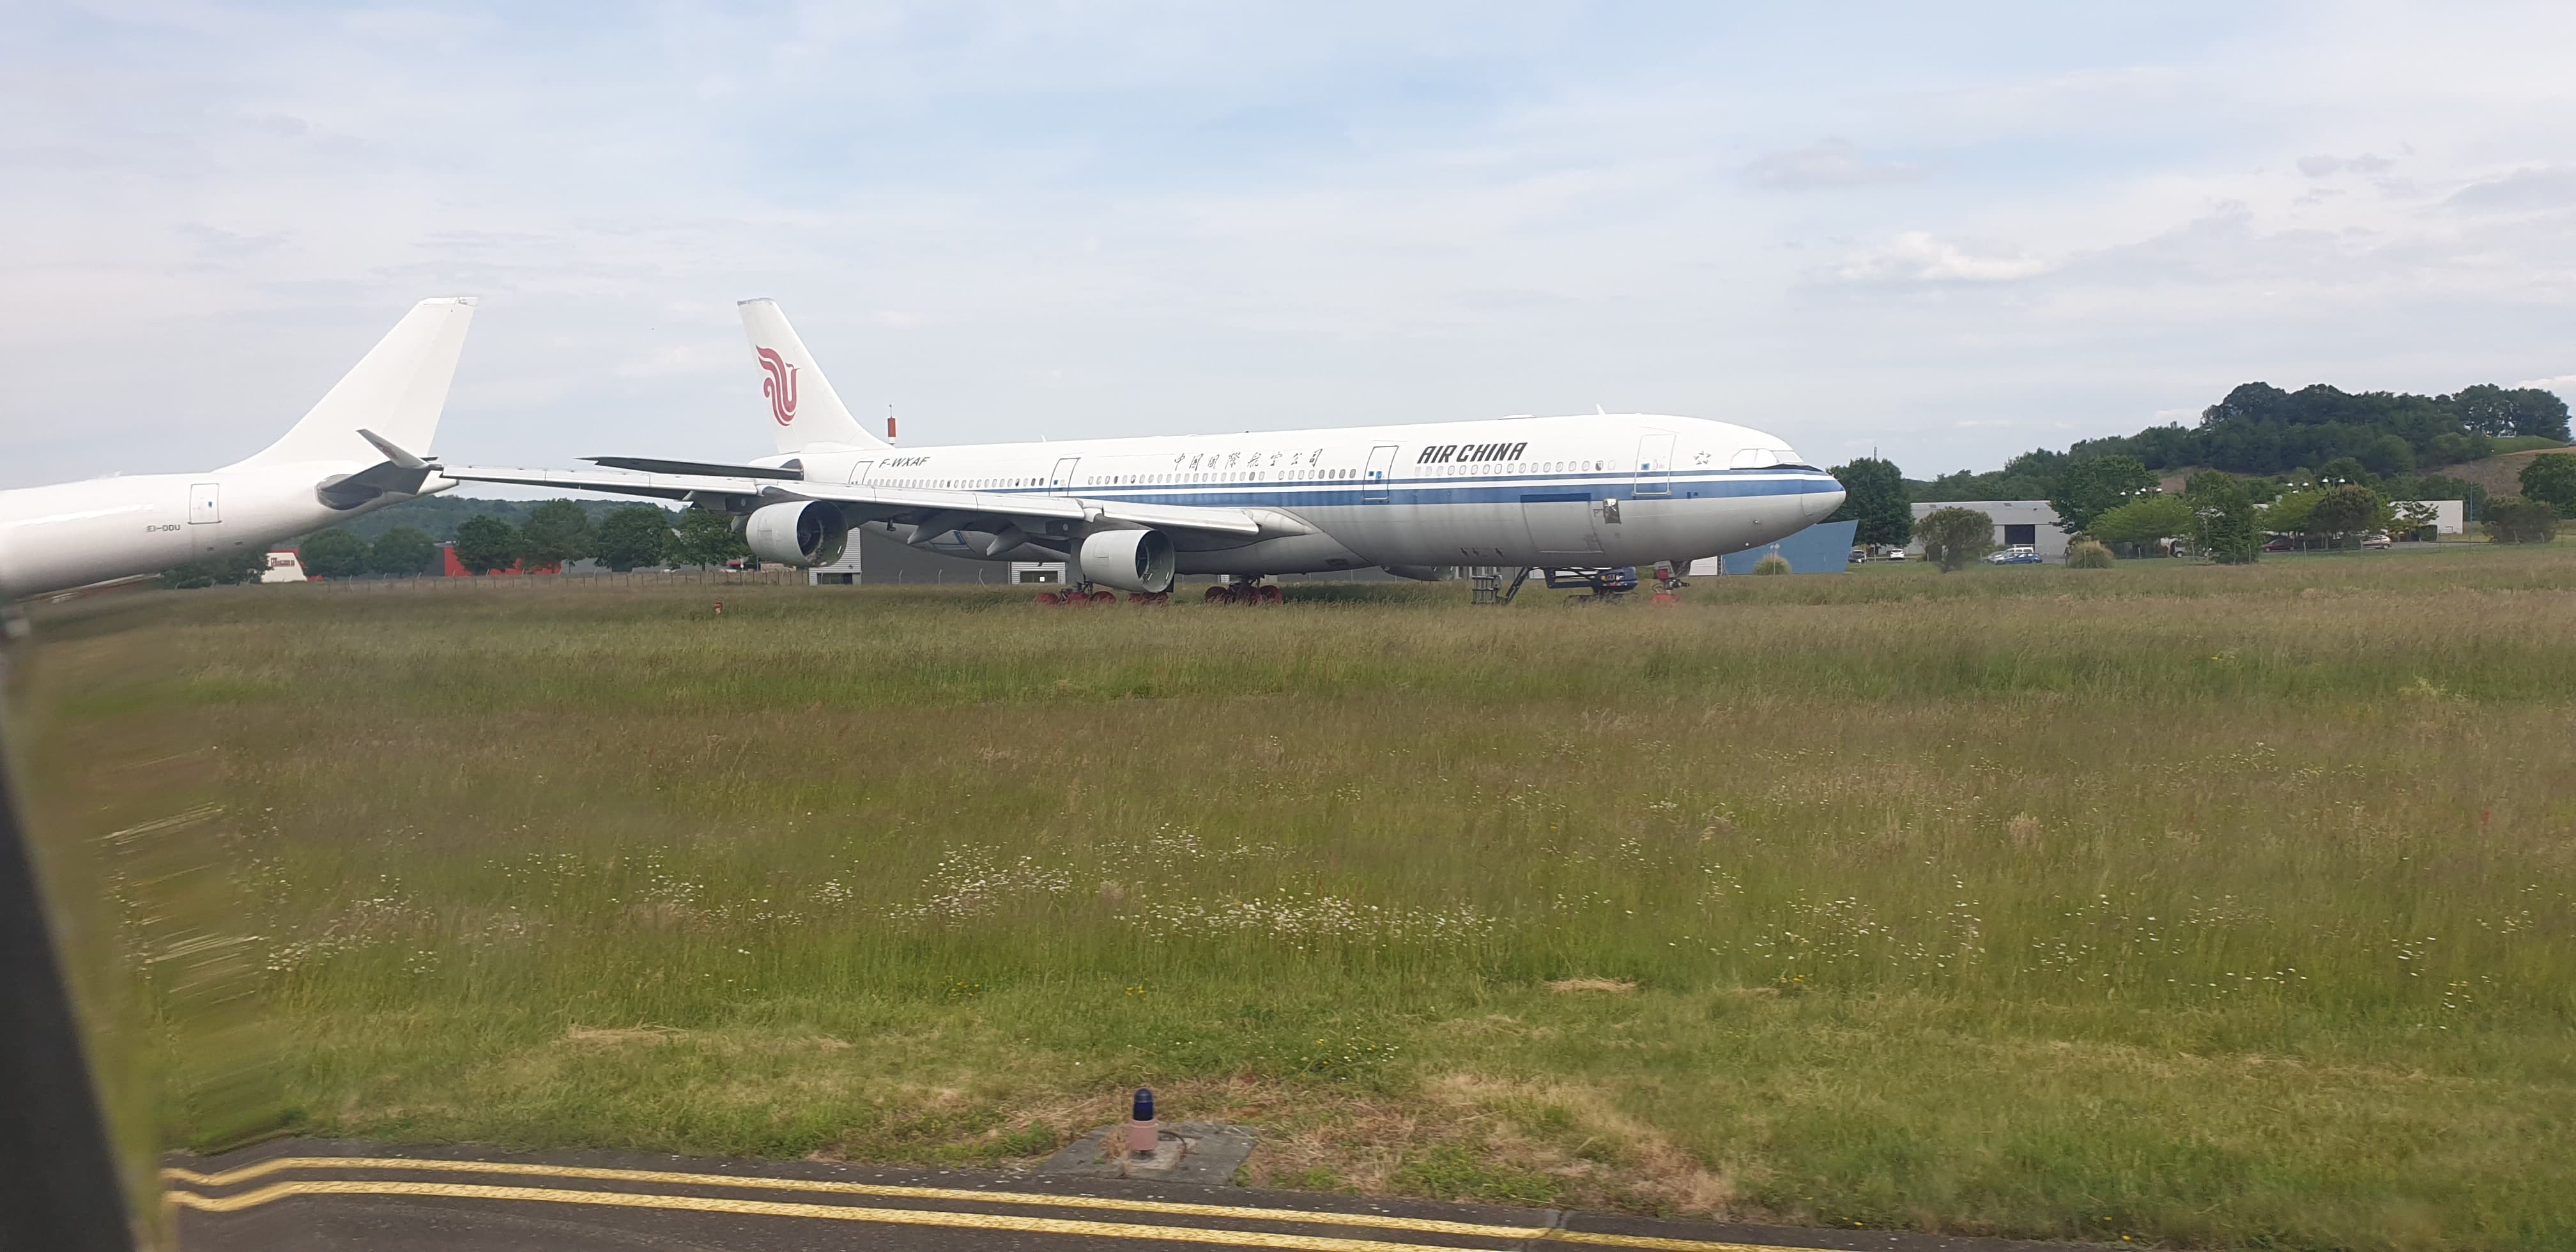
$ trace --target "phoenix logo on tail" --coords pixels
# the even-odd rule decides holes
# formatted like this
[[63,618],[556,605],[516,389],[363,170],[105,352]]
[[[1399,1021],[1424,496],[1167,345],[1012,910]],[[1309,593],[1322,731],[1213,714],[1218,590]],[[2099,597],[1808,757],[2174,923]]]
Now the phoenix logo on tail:
[[791,425],[795,417],[797,405],[797,366],[785,361],[776,350],[764,347],[756,349],[759,362],[766,375],[762,388],[764,396],[769,400],[775,420],[782,426]]

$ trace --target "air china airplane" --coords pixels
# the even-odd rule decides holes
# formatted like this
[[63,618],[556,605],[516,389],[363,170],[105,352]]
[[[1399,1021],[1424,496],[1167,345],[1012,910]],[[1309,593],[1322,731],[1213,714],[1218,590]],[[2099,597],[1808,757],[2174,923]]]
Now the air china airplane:
[[739,466],[635,457],[590,458],[602,471],[446,467],[448,478],[667,498],[736,515],[750,549],[763,560],[808,567],[838,561],[853,526],[874,526],[913,545],[991,561],[1066,561],[1077,598],[1112,599],[1108,587],[1159,600],[1181,573],[1223,575],[1208,598],[1280,599],[1265,575],[1373,568],[1427,580],[1456,565],[1586,568],[1696,559],[1768,544],[1827,516],[1845,498],[1841,485],[1772,436],[1730,424],[1693,418],[1623,414],[1060,442],[898,447],[872,437],[851,415],[773,300],[740,303],[779,452]]
[[243,461],[204,473],[125,476],[0,491],[0,601],[157,572],[203,558],[267,549],[269,544],[395,503],[452,487],[416,450],[430,447],[474,311],[473,297],[422,300],[292,428],[268,447]]

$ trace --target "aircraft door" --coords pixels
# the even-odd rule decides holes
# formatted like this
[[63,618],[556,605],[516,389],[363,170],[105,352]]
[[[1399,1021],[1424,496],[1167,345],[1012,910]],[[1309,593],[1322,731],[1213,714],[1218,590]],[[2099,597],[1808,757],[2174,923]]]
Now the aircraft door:
[[1677,437],[1669,433],[1654,432],[1643,435],[1637,456],[1638,469],[1632,493],[1634,499],[1669,497],[1671,493],[1669,475]]
[[1398,449],[1397,445],[1376,445],[1372,451],[1365,468],[1361,503],[1387,503],[1390,498],[1389,480]]
[[874,461],[858,461],[852,465],[847,478],[847,483],[855,485],[864,483],[874,464]]
[[1049,486],[1052,491],[1067,492],[1074,488],[1079,458],[1062,458],[1057,462],[1049,478]]
[[191,485],[190,492],[189,523],[194,524],[220,524],[220,483],[197,483]]

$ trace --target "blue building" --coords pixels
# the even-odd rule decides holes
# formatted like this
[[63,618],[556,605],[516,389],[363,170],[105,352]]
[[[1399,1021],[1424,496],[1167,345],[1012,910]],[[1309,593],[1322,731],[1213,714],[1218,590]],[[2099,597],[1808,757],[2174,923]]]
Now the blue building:
[[1841,573],[1846,571],[1857,526],[1856,520],[1816,524],[1776,542],[1720,558],[1724,573],[1730,575],[1753,573],[1755,565],[1766,556],[1776,553],[1786,559],[1795,574]]

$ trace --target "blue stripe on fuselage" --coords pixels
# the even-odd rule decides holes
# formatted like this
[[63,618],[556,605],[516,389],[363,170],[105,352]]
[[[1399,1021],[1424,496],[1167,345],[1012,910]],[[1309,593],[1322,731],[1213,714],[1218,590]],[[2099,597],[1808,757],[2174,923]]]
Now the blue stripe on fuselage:
[[[1434,505],[1588,501],[1605,498],[1652,501],[1767,496],[1792,497],[1841,487],[1830,475],[1779,477],[1776,471],[1760,471],[1761,477],[1748,472],[1678,473],[1661,481],[1665,494],[1638,497],[1633,474],[1566,475],[1552,474],[1468,478],[1435,477],[1395,479],[1377,483],[1354,480],[1294,483],[1255,482],[1102,486],[1065,489],[1035,488],[986,488],[985,494],[1063,496],[1148,504],[1293,508],[1388,503]],[[1363,498],[1382,494],[1384,501]]]

